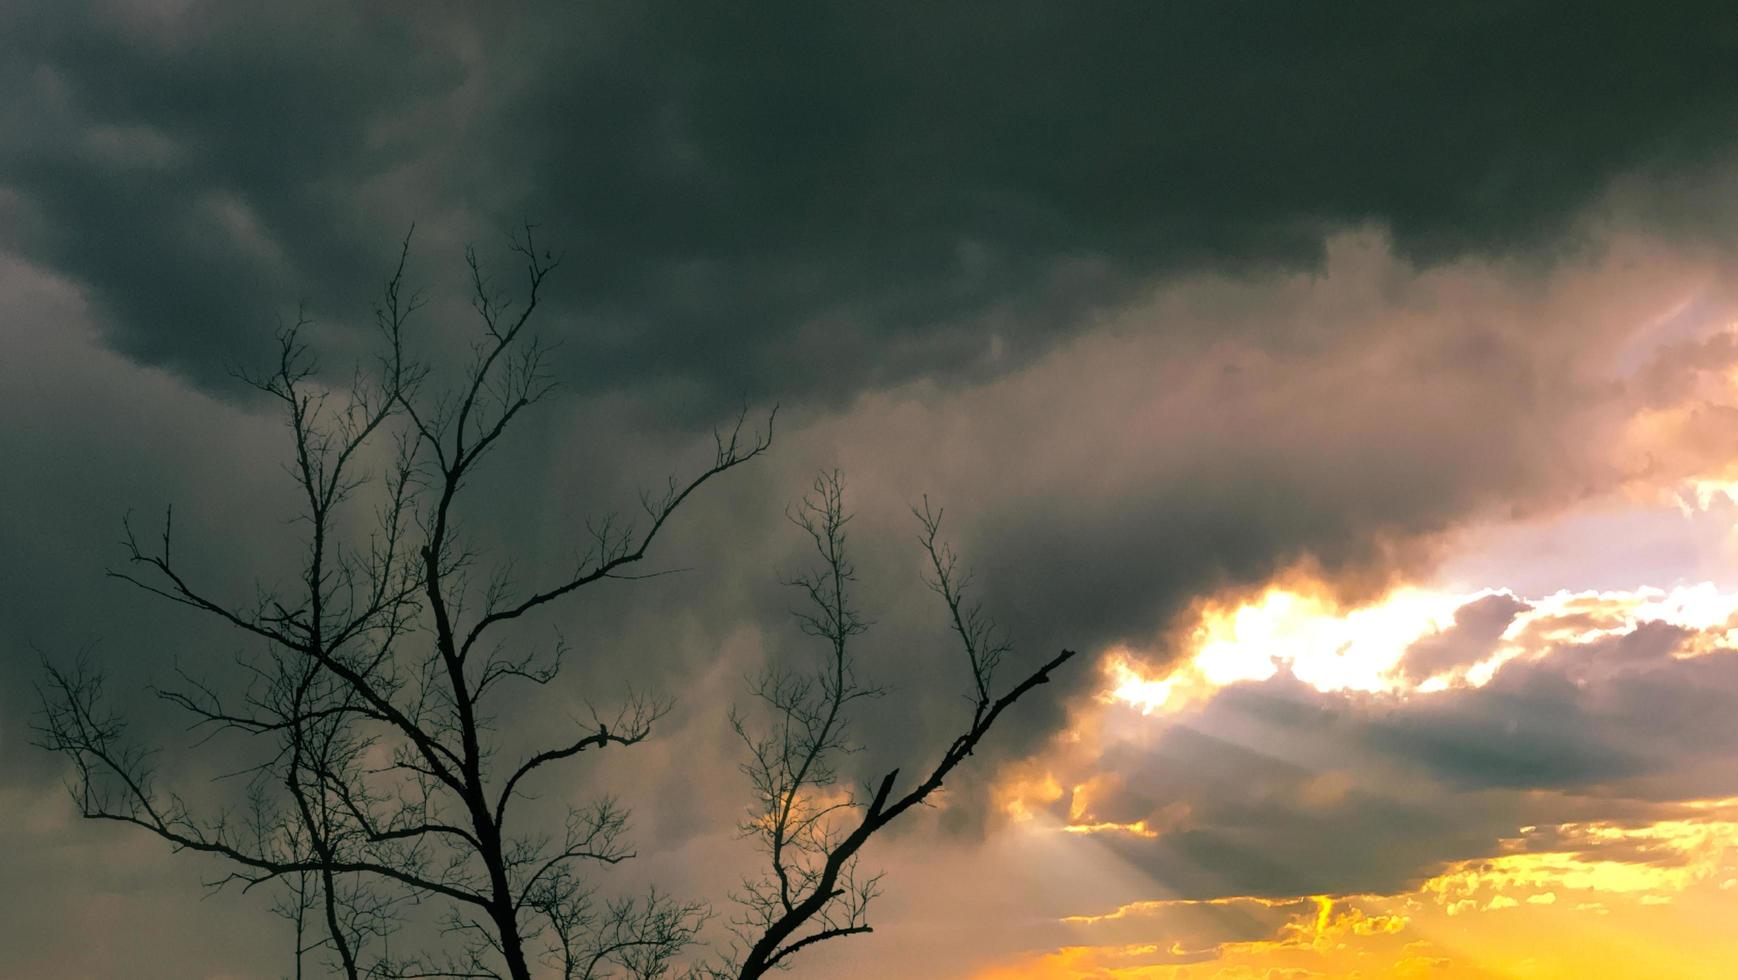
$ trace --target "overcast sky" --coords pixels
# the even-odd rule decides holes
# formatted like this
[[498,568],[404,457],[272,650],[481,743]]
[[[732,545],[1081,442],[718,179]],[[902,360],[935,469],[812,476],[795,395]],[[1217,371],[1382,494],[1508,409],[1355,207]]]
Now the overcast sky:
[[568,678],[502,721],[504,737],[527,741],[636,686],[681,699],[652,739],[550,791],[576,801],[608,788],[634,805],[637,860],[608,887],[659,886],[720,904],[755,856],[734,831],[747,797],[726,716],[753,671],[813,655],[787,614],[804,541],[783,514],[821,468],[844,471],[867,615],[862,670],[892,693],[862,710],[863,773],[934,757],[961,722],[945,610],[924,587],[910,505],[928,495],[1027,667],[1068,646],[1082,655],[1013,713],[940,802],[865,858],[888,872],[874,933],[817,950],[796,975],[954,979],[1368,976],[1724,976],[1738,891],[1738,12],[1728,3],[882,3],[270,4],[159,0],[27,0],[0,5],[0,857],[0,977],[279,977],[290,941],[263,894],[201,896],[216,867],[127,828],[79,821],[60,760],[28,745],[40,663],[91,649],[140,743],[162,747],[164,776],[196,802],[221,802],[226,749],[200,748],[147,689],[181,666],[221,679],[245,640],[115,581],[122,514],[175,508],[178,556],[238,601],[292,573],[298,531],[282,421],[232,374],[271,355],[275,326],[302,306],[330,382],[372,353],[370,304],[414,224],[407,277],[430,297],[411,334],[439,382],[454,380],[478,326],[465,300],[465,245],[512,283],[506,235],[526,220],[563,260],[536,321],[561,384],[490,461],[461,509],[468,539],[531,581],[582,551],[587,518],[635,508],[638,489],[707,462],[714,423],[780,405],[775,449],[684,507],[657,547],[666,578],[610,584],[516,635],[540,643],[562,631],[579,655]]

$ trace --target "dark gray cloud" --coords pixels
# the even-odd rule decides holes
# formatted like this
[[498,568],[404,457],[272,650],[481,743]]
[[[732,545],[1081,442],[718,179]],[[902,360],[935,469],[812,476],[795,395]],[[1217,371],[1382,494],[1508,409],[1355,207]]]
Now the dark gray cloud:
[[8,237],[35,260],[84,284],[102,311],[105,334],[118,349],[147,363],[171,365],[203,381],[221,378],[228,365],[259,356],[275,315],[304,298],[329,311],[361,311],[388,245],[404,228],[398,218],[369,213],[368,184],[409,164],[438,137],[426,128],[394,133],[393,124],[415,111],[423,92],[450,87],[459,77],[450,57],[420,50],[410,27],[333,9],[312,19],[273,6],[114,4],[16,6],[7,16],[6,136],[0,150],[18,214]]
[[575,379],[608,386],[659,381],[710,405],[709,393],[841,398],[867,384],[982,367],[986,350],[1025,360],[1092,311],[1179,266],[1313,265],[1328,230],[1369,223],[1388,228],[1401,254],[1426,259],[1563,246],[1562,234],[1618,175],[1663,178],[1704,165],[1728,145],[1738,103],[1738,21],[1727,4],[1687,3],[1641,15],[1624,4],[1583,5],[1570,16],[1549,5],[1149,5],[876,6],[615,4],[494,12],[420,11],[416,22],[332,5],[318,12],[191,3],[44,5],[9,15],[7,184],[24,219],[13,232],[33,256],[85,282],[107,309],[106,333],[121,350],[210,381],[225,356],[252,354],[271,312],[304,297],[335,318],[361,306],[363,276],[414,217],[431,224],[435,242],[492,237],[524,216],[544,222],[573,264],[561,298]]
[[1498,593],[1465,605],[1456,611],[1452,625],[1439,633],[1420,639],[1409,647],[1399,668],[1409,681],[1418,683],[1445,672],[1470,666],[1488,658],[1495,650],[1497,643],[1518,613],[1531,607],[1509,594]]

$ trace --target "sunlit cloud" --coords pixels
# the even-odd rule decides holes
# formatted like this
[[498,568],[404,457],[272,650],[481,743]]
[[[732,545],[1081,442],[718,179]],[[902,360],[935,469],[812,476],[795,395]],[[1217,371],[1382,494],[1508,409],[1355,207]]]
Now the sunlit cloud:
[[1421,890],[1452,915],[1473,908],[1514,907],[1520,898],[1532,904],[1554,904],[1560,896],[1588,901],[1613,894],[1634,894],[1645,904],[1667,904],[1671,895],[1703,882],[1727,880],[1738,868],[1738,810],[1731,801],[1708,801],[1705,807],[1714,816],[1661,821],[1630,827],[1611,822],[1568,823],[1545,829],[1526,827],[1522,836],[1502,841],[1503,848],[1520,852],[1460,863],[1427,882]]
[[1738,481],[1718,479],[1697,478],[1686,481],[1683,485],[1670,493],[1670,499],[1686,517],[1699,512],[1706,512],[1729,505],[1738,505]]
[[[1711,942],[1695,930],[1738,912],[1738,798],[1626,801],[1616,786],[1561,793],[1509,788],[1513,813],[1571,810],[1590,817],[1518,823],[1491,837],[1480,855],[1443,861],[1403,890],[1373,894],[1261,895],[1146,899],[1065,915],[1074,943],[1007,961],[978,975],[981,980],[1087,976],[1115,980],[1194,977],[1347,976],[1560,977],[1606,975],[1713,977],[1708,958],[1738,955],[1738,942]],[[1097,697],[1076,704],[1069,728],[999,785],[1005,810],[1025,832],[1100,839],[1127,856],[1176,836],[1228,833],[1178,799],[1131,817],[1130,802],[1145,794],[1127,760],[1207,724],[1205,712],[1229,692],[1296,687],[1321,695],[1324,705],[1376,705],[1374,716],[1457,718],[1432,707],[1472,696],[1519,670],[1570,682],[1595,701],[1661,671],[1727,663],[1738,638],[1738,595],[1708,583],[1521,596],[1502,588],[1463,592],[1404,587],[1352,608],[1295,579],[1257,594],[1202,604],[1172,665],[1127,647],[1104,651]],[[1372,784],[1369,773],[1329,767],[1290,776],[1279,812],[1352,814],[1362,801],[1425,792],[1417,806],[1438,805],[1451,790],[1432,783]],[[1256,732],[1238,750],[1291,756],[1271,733]],[[1320,844],[1350,855],[1365,842],[1353,836]],[[1287,854],[1269,849],[1259,860],[1284,863]],[[1210,727],[1194,737],[1228,737],[1223,727]],[[1427,672],[1407,670],[1427,650]],[[1501,731],[1489,734],[1493,751],[1504,751]]]
[[1207,603],[1200,609],[1198,623],[1187,636],[1191,653],[1166,672],[1151,674],[1137,654],[1125,648],[1108,651],[1102,662],[1108,681],[1100,699],[1149,715],[1196,701],[1231,683],[1267,680],[1283,669],[1319,690],[1395,691],[1404,687],[1391,673],[1412,642],[1451,626],[1456,609],[1493,592],[1459,595],[1409,588],[1397,590],[1379,602],[1348,610],[1339,608],[1325,592],[1272,587],[1253,600]]
[[[1505,664],[1626,637],[1649,624],[1675,629],[1673,657],[1695,656],[1738,646],[1738,592],[1725,592],[1709,582],[1664,589],[1563,591],[1527,599],[1501,588],[1459,593],[1404,587],[1362,606],[1341,608],[1321,589],[1275,586],[1250,599],[1203,603],[1195,626],[1186,632],[1189,652],[1167,668],[1153,669],[1141,654],[1127,647],[1110,648],[1100,656],[1101,686],[1094,698],[1075,706],[1073,722],[1053,738],[1050,752],[1006,767],[996,792],[1002,812],[1024,821],[1050,806],[1064,806],[1068,816],[1061,829],[1074,834],[1109,833],[1151,837],[1187,822],[1187,807],[1174,807],[1168,819],[1107,820],[1093,809],[1113,775],[1095,771],[1106,741],[1161,729],[1230,686],[1266,682],[1284,674],[1316,691],[1408,700],[1487,685]],[[1495,602],[1499,615],[1484,642],[1463,642],[1459,660],[1419,661],[1422,653],[1463,639],[1454,631],[1469,628],[1468,612]],[[1324,773],[1310,783],[1302,804],[1344,793],[1335,773]]]
[[1501,634],[1501,643],[1492,654],[1458,671],[1454,682],[1475,685],[1486,683],[1501,664],[1514,657],[1544,650],[1545,643],[1586,643],[1631,632],[1644,623],[1662,623],[1698,633],[1691,653],[1729,646],[1738,640],[1738,592],[1724,592],[1710,582],[1664,589],[1644,587],[1628,591],[1562,591],[1534,599],[1521,599],[1503,588],[1451,594],[1406,586],[1375,602],[1342,610],[1323,593],[1272,587],[1251,601],[1205,605],[1190,636],[1191,654],[1166,671],[1149,673],[1137,655],[1124,647],[1107,651],[1102,662],[1107,681],[1099,698],[1149,715],[1199,699],[1231,683],[1267,680],[1283,669],[1317,690],[1404,693],[1443,690],[1450,680],[1442,676],[1411,684],[1396,669],[1414,643],[1449,631],[1459,610],[1490,596],[1507,596],[1523,606]]

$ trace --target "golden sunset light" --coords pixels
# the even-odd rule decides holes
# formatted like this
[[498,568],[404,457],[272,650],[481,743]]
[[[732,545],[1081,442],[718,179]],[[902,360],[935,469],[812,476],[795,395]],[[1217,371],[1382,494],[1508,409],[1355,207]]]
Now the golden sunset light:
[[[1738,938],[1709,947],[1699,931],[1738,913],[1738,798],[1664,799],[1651,795],[1621,805],[1625,818],[1516,825],[1490,837],[1485,854],[1417,868],[1411,887],[1390,893],[1268,895],[1135,901],[1109,910],[1084,910],[1062,917],[1074,943],[982,970],[980,980],[1068,976],[1115,978],[1238,978],[1296,976],[1584,977],[1591,975],[1701,977],[1711,956],[1738,955]],[[1667,662],[1730,656],[1738,631],[1738,594],[1701,583],[1624,591],[1562,591],[1530,600],[1495,588],[1457,595],[1404,586],[1367,605],[1341,609],[1322,592],[1275,586],[1250,599],[1203,603],[1183,654],[1150,677],[1128,648],[1111,649],[1101,658],[1105,687],[1043,754],[1000,787],[1004,810],[1024,832],[1102,835],[1125,842],[1124,854],[1168,834],[1209,833],[1180,802],[1130,821],[1105,819],[1097,806],[1118,807],[1129,786],[1116,770],[1084,774],[1126,744],[1163,745],[1165,727],[1190,728],[1225,687],[1262,685],[1283,672],[1316,693],[1388,713],[1490,686],[1505,666],[1559,660],[1565,678],[1583,688],[1624,644],[1650,632],[1673,631]],[[1335,809],[1354,795],[1393,795],[1376,776],[1350,768],[1300,772],[1290,807]],[[1406,663],[1468,628],[1467,612],[1496,602],[1507,612],[1452,671],[1407,671]],[[1624,799],[1614,786],[1577,793],[1532,791],[1516,813],[1599,813],[1602,796]],[[1300,763],[1286,743],[1246,733],[1240,747]],[[1131,941],[1142,932],[1170,937],[1165,943]],[[1314,847],[1358,846],[1327,839]],[[1679,950],[1662,960],[1661,945]]]

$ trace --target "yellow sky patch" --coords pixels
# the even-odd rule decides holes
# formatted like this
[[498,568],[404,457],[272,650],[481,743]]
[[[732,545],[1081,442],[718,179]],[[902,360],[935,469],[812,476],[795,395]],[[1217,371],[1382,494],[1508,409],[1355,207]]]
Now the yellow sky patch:
[[[1730,976],[1729,963],[1738,962],[1738,934],[1717,924],[1738,914],[1738,825],[1731,800],[1710,800],[1687,806],[1708,816],[1628,826],[1613,823],[1563,824],[1548,829],[1553,840],[1572,843],[1579,849],[1514,854],[1456,863],[1411,891],[1393,895],[1310,896],[1295,898],[1236,897],[1203,901],[1142,901],[1097,914],[1068,917],[1085,940],[1098,933],[1117,938],[1098,946],[1088,942],[1022,957],[975,974],[975,980],[1195,980],[1294,976],[1348,977],[1537,978],[1543,980],[1596,977],[1716,978]],[[1241,907],[1284,914],[1270,934],[1259,939],[1229,939],[1211,933],[1216,918],[1201,911]],[[1600,855],[1605,852],[1641,847],[1647,860],[1616,860]],[[1145,927],[1168,941],[1130,942]],[[1198,932],[1176,938],[1179,927]]]

